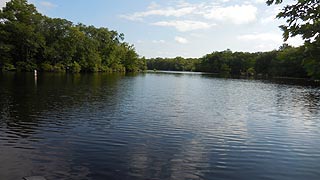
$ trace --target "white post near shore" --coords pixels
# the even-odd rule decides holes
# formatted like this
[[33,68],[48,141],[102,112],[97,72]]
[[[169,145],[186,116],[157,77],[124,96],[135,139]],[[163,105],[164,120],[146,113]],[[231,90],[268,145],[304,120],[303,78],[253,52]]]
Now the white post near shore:
[[35,86],[37,86],[37,70],[34,70],[34,74]]

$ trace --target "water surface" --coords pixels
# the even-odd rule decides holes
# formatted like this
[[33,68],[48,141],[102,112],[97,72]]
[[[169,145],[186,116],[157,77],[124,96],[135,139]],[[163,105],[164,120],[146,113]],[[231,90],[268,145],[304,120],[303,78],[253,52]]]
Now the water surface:
[[44,176],[49,180],[87,179],[92,180],[118,179],[143,180],[171,179],[176,180],[226,180],[239,179],[298,180],[302,179],[315,180],[320,179],[320,89],[316,87],[275,83],[267,81],[214,78],[210,75],[194,74],[149,73],[133,75],[109,74],[83,74],[79,75],[57,74],[39,74],[36,80],[32,73],[1,73],[0,81],[0,179],[15,180],[25,176],[36,175]]

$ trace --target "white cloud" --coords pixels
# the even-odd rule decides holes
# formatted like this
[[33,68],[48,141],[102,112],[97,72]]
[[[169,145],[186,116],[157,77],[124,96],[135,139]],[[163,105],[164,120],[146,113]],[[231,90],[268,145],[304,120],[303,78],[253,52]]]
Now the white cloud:
[[155,2],[151,2],[149,6],[148,5],[148,9],[155,9],[160,7],[160,5],[159,4]]
[[266,3],[266,0],[253,0],[253,2],[259,4]]
[[188,40],[186,38],[177,36],[175,37],[175,41],[181,44],[187,44],[188,42]]
[[264,14],[266,15],[260,19],[260,21],[262,24],[266,24],[274,22],[277,18],[276,17],[277,15],[280,11],[281,10],[277,7],[272,9],[267,9]]
[[204,36],[204,34],[196,33],[191,33],[190,36],[197,38],[203,38]]
[[237,39],[247,41],[267,41],[276,42],[278,43],[283,41],[282,38],[283,37],[279,34],[271,33],[254,33],[256,34],[251,34],[241,35],[237,37]]
[[277,49],[277,47],[280,47],[278,46],[280,45],[276,46],[278,45],[275,43],[260,43],[262,44],[258,44],[255,48],[253,48],[255,52],[262,52],[271,51]]
[[257,11],[258,11],[256,7],[252,5],[233,5],[235,6],[221,7],[218,6],[214,7],[214,6],[207,12],[203,12],[203,16],[208,19],[212,19],[222,21],[229,21],[235,24],[245,24],[256,21],[257,17]]
[[297,47],[303,45],[303,41],[301,37],[299,36],[289,38],[285,43],[281,34],[282,33],[276,34],[278,33],[256,33],[254,34],[250,34],[238,36],[237,39],[251,43],[258,43],[258,45],[254,48],[252,48],[256,51],[269,51],[275,49],[276,49],[282,45],[284,43]]
[[153,9],[143,12],[137,12],[131,15],[121,15],[120,17],[130,20],[134,21],[137,20],[143,20],[143,18],[150,16],[160,16],[171,17],[169,16],[176,17],[181,17],[185,15],[190,14],[195,10],[195,7],[187,7],[179,8],[167,7],[169,8],[161,9]]
[[235,24],[247,24],[256,21],[258,9],[250,3],[242,3],[242,5],[223,6],[224,3],[228,2],[228,0],[220,0],[220,3],[216,2],[205,2],[192,4],[184,1],[176,3],[173,5],[166,7],[162,7],[158,4],[153,2],[151,3],[146,11],[136,12],[132,14],[122,15],[120,17],[130,20],[135,21],[140,20],[141,22],[144,18],[152,16],[172,17],[179,18],[186,17],[200,20],[203,19],[202,21],[207,20],[214,20],[224,22],[229,22]]
[[197,30],[202,30],[211,28],[215,24],[209,24],[205,22],[198,21],[194,21],[187,20],[183,21],[161,21],[153,23],[151,24],[157,26],[172,27],[176,28],[178,31],[183,32]]
[[4,7],[6,4],[6,2],[10,1],[8,0],[0,0],[0,8]]
[[58,6],[50,2],[46,1],[42,1],[41,0],[40,5],[46,8],[54,8]]
[[270,15],[270,16],[262,18],[260,19],[262,20],[260,20],[262,24],[267,24],[275,21],[276,20],[276,16]]
[[286,44],[287,42],[288,44],[296,47],[300,46],[304,44],[304,41],[301,36],[294,36],[296,37],[291,37],[287,40]]
[[138,40],[135,42],[140,44],[145,42],[142,40]]
[[167,41],[163,40],[153,40],[152,43],[157,44],[163,44]]
[[[266,0],[218,0],[198,1],[182,0],[172,1],[174,0],[165,1],[151,0],[149,4],[145,8],[140,11],[128,12],[126,18],[133,20],[142,20],[144,24],[158,27],[162,27],[160,35],[159,28],[151,28],[156,36],[145,39],[144,44],[138,44],[138,49],[154,47],[164,52],[169,52],[173,56],[181,55],[187,51],[191,53],[191,56],[200,56],[213,50],[219,51],[228,48],[239,51],[247,51],[251,52],[260,51],[267,51],[279,48],[283,43],[282,33],[278,26],[286,22],[282,19],[274,19],[279,10],[283,8],[284,4],[279,5],[267,6],[265,3]],[[296,46],[302,42],[295,39],[289,39],[286,43]],[[166,39],[165,44],[161,44],[160,39]],[[174,34],[172,40],[167,40],[167,36],[172,36]],[[177,46],[179,43],[188,44],[184,46]],[[150,55],[152,58],[154,52],[150,50]]]

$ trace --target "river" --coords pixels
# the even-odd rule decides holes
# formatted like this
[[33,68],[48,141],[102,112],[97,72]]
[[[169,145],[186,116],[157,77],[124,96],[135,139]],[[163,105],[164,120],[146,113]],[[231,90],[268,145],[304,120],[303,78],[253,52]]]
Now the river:
[[33,73],[0,73],[0,180],[19,180],[25,176],[43,176],[50,180],[163,180],[240,180],[255,179],[278,180],[320,180],[320,87],[298,85],[293,83],[277,83],[266,80],[228,79],[214,77],[208,74],[194,73],[149,73],[131,75],[117,74],[77,74],[41,73],[35,78]]

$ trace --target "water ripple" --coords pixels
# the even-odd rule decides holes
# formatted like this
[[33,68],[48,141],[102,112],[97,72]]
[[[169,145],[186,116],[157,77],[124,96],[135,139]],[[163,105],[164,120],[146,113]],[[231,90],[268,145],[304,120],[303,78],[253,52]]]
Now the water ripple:
[[320,88],[307,87],[246,80],[218,79],[206,75],[150,73],[134,76],[112,75],[101,74],[95,75],[39,75],[37,86],[34,86],[32,76],[15,74],[0,76],[0,148],[0,179],[13,180],[30,175],[41,175],[49,179],[172,179],[176,180],[189,179],[197,180],[236,179],[268,179],[273,180],[294,179],[320,179]]

